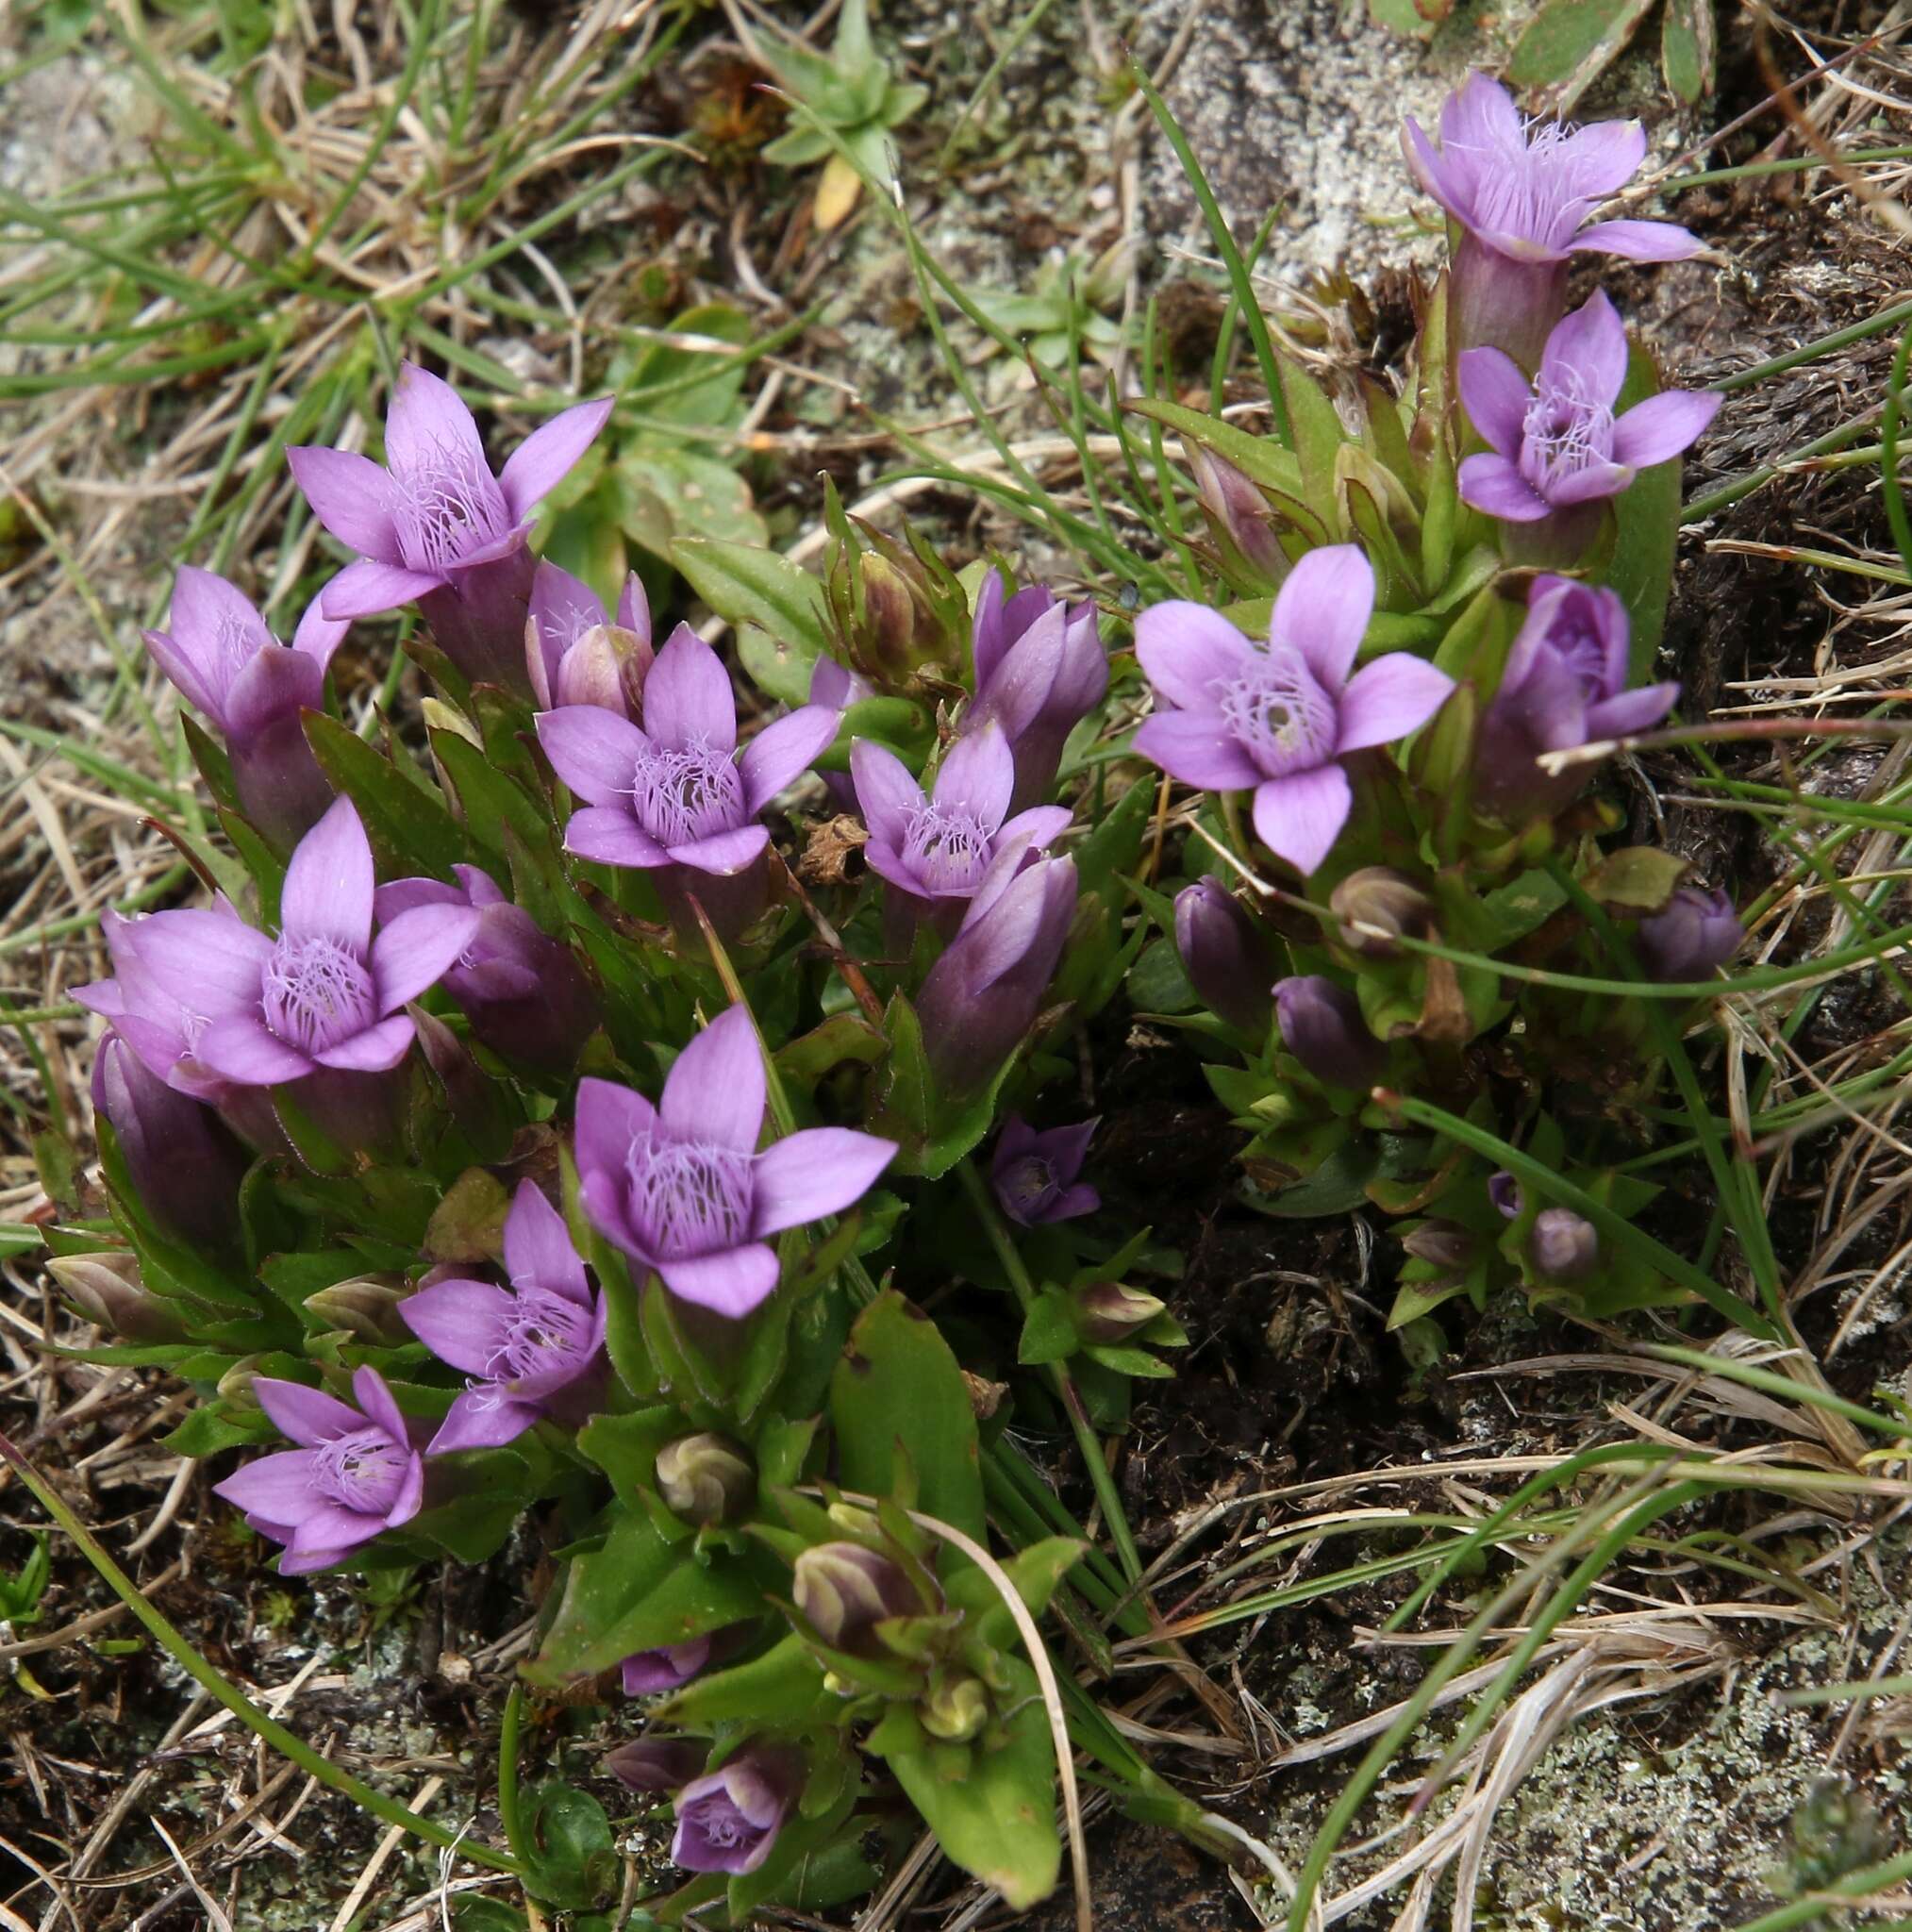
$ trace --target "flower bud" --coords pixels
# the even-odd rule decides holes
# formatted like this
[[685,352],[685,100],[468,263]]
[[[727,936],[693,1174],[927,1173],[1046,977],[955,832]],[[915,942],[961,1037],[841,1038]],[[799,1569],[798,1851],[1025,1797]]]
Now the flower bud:
[[1123,1343],[1165,1312],[1166,1304],[1156,1296],[1112,1280],[1093,1284],[1076,1293],[1075,1308],[1076,1328],[1084,1341],[1091,1345],[1111,1346]]
[[924,673],[944,683],[952,679],[969,632],[969,603],[959,581],[931,547],[912,531],[903,543],[857,519],[845,516],[833,489],[827,492],[826,520],[833,536],[823,575],[827,623],[836,648],[831,654],[868,678],[879,691],[900,695],[911,691]]
[[1288,575],[1291,563],[1274,533],[1269,502],[1252,479],[1232,463],[1191,441],[1185,445],[1197,486],[1198,496],[1215,535],[1225,548],[1231,545],[1251,573],[1266,580],[1272,589]]
[[259,1407],[254,1387],[259,1357],[251,1354],[235,1362],[219,1379],[216,1386],[216,1393],[222,1401],[235,1407]]
[[1665,983],[1689,982],[1710,977],[1716,968],[1731,959],[1746,936],[1729,893],[1684,886],[1675,891],[1664,911],[1641,920],[1635,939],[1641,964],[1654,981]]
[[1425,1222],[1403,1238],[1402,1244],[1408,1255],[1432,1266],[1452,1271],[1463,1271],[1471,1266],[1479,1252],[1476,1238],[1471,1231],[1451,1221],[1436,1219]]
[[365,1277],[342,1281],[308,1296],[304,1305],[327,1329],[341,1330],[363,1341],[399,1345],[413,1339],[397,1311],[410,1290],[391,1277]]
[[553,695],[557,706],[590,705],[611,710],[635,721],[641,717],[642,689],[653,657],[649,644],[634,631],[618,625],[598,624],[586,627],[560,658]]
[[706,1744],[688,1738],[653,1739],[646,1737],[631,1740],[606,1754],[604,1767],[635,1792],[657,1793],[675,1790],[701,1774],[708,1753]]
[[1410,877],[1390,868],[1376,866],[1359,869],[1341,881],[1330,895],[1330,907],[1339,921],[1338,937],[1352,951],[1372,958],[1393,958],[1400,950],[1395,942],[1402,935],[1422,939],[1431,928],[1432,902]]
[[837,1648],[856,1648],[856,1640],[881,1620],[921,1611],[923,1607],[903,1571],[889,1558],[857,1543],[834,1542],[811,1547],[799,1554],[794,1566],[793,1600],[799,1611],[825,1642]]
[[1297,975],[1281,980],[1273,988],[1282,1043],[1312,1076],[1325,1084],[1355,1090],[1369,1089],[1378,1079],[1386,1061],[1386,1050],[1369,1030],[1354,994],[1321,975]]
[[933,1737],[949,1742],[964,1742],[978,1735],[988,1719],[989,1707],[987,1690],[979,1679],[968,1674],[939,1681],[918,1706],[918,1716],[923,1729]]
[[657,1453],[656,1471],[658,1492],[668,1507],[686,1521],[700,1525],[715,1524],[748,1508],[756,1495],[756,1472],[746,1451],[732,1440],[711,1432],[702,1432],[670,1441]]
[[170,1342],[184,1340],[186,1332],[173,1310],[144,1289],[137,1258],[125,1252],[113,1252],[57,1257],[47,1263],[49,1273],[69,1301],[101,1328],[132,1342]]
[[1517,1220],[1523,1210],[1523,1196],[1519,1182],[1510,1172],[1503,1170],[1491,1174],[1486,1187],[1489,1202],[1505,1220]]
[[1217,1016],[1253,1036],[1265,1036],[1272,1003],[1271,989],[1275,970],[1268,942],[1244,909],[1217,880],[1206,875],[1178,894],[1174,903],[1174,942],[1190,984],[1205,1005]]
[[1597,1232],[1588,1221],[1571,1209],[1556,1207],[1544,1209],[1536,1218],[1528,1240],[1528,1255],[1537,1274],[1549,1281],[1572,1282],[1584,1278],[1599,1264],[1600,1245]]

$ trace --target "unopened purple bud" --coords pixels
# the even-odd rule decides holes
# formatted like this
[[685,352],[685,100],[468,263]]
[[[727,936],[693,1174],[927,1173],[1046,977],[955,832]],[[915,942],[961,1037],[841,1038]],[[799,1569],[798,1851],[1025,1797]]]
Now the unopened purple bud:
[[1206,1007],[1221,1018],[1251,1035],[1265,1037],[1272,1006],[1271,987],[1275,972],[1272,948],[1248,913],[1216,879],[1206,875],[1178,894],[1174,903],[1174,942],[1191,986]]
[[1077,1292],[1075,1299],[1076,1327],[1084,1341],[1092,1345],[1118,1346],[1129,1341],[1166,1311],[1166,1304],[1156,1296],[1114,1281],[1098,1282]]
[[1354,994],[1322,975],[1296,975],[1279,981],[1273,989],[1282,1042],[1310,1074],[1326,1084],[1355,1090],[1371,1088],[1379,1077],[1386,1062],[1386,1050],[1369,1029]]
[[1723,891],[1684,887],[1677,889],[1664,910],[1640,921],[1635,941],[1641,962],[1652,979],[1668,984],[1704,980],[1737,953],[1746,935],[1730,895]]
[[1597,1232],[1588,1221],[1571,1209],[1556,1207],[1541,1210],[1536,1218],[1528,1239],[1528,1255],[1537,1273],[1545,1279],[1569,1283],[1584,1278],[1600,1263],[1600,1245]]
[[1255,484],[1238,467],[1195,442],[1184,444],[1195,477],[1199,499],[1217,537],[1234,548],[1250,572],[1273,588],[1287,576],[1291,562],[1275,536],[1269,503]]
[[1519,1182],[1511,1173],[1502,1169],[1489,1177],[1487,1188],[1489,1202],[1503,1218],[1510,1221],[1518,1219],[1523,1210],[1523,1195]]
[[157,1077],[119,1034],[109,1031],[99,1043],[91,1076],[91,1096],[96,1111],[111,1124],[126,1171],[142,1207],[158,1226],[191,1246],[216,1252],[231,1246],[239,1232],[238,1190],[249,1163],[211,1109]]
[[956,1098],[983,1088],[1028,1033],[1039,1011],[1068,935],[1077,901],[1077,871],[1070,858],[1028,859],[1027,841],[1006,841],[977,889],[957,933],[927,974],[915,1003],[927,1059],[942,1094]]
[[47,1262],[48,1272],[68,1300],[98,1326],[131,1342],[155,1343],[180,1341],[187,1332],[173,1309],[144,1288],[137,1259],[124,1251],[57,1257]]
[[1108,668],[1093,603],[1064,606],[1047,587],[1032,586],[1007,596],[1000,571],[990,569],[978,592],[972,625],[974,696],[958,727],[963,736],[982,729],[991,718],[1000,725],[1014,756],[1015,784],[1008,809],[1019,813],[1043,801],[1054,783],[1068,735],[1101,702],[1107,689]]
[[1425,1222],[1403,1238],[1402,1244],[1408,1255],[1432,1266],[1452,1271],[1462,1271],[1471,1266],[1478,1254],[1478,1242],[1473,1233],[1455,1222],[1435,1218]]
[[622,1687],[627,1696],[653,1695],[675,1690],[698,1675],[710,1662],[714,1638],[706,1634],[678,1645],[658,1647],[633,1654],[621,1661]]
[[641,693],[653,658],[649,603],[638,575],[630,574],[614,620],[589,586],[549,561],[539,563],[532,583],[524,634],[525,663],[533,697],[540,708],[574,705],[595,706],[641,724]]
[[838,1649],[856,1649],[858,1639],[879,1621],[921,1612],[923,1607],[906,1575],[890,1558],[859,1544],[839,1541],[810,1547],[799,1554],[794,1565],[792,1599],[798,1610],[824,1642]]
[[1340,923],[1338,937],[1352,950],[1368,957],[1386,958],[1397,956],[1400,937],[1424,938],[1431,929],[1432,902],[1411,877],[1390,868],[1378,866],[1361,868],[1339,882],[1330,896],[1330,907]]
[[656,1472],[658,1492],[668,1507],[687,1522],[700,1525],[715,1524],[744,1512],[756,1496],[756,1472],[748,1453],[731,1439],[707,1431],[668,1441],[657,1454]]
[[671,1851],[673,1861],[689,1871],[740,1875],[756,1870],[769,1857],[780,1829],[804,1784],[805,1767],[801,1755],[790,1748],[754,1743],[746,1746],[717,1771],[696,1778],[677,1793],[674,1802],[678,1821]]
[[645,1738],[635,1739],[606,1754],[605,1768],[633,1790],[642,1793],[660,1793],[677,1790],[701,1774],[708,1754],[708,1745],[688,1738]]

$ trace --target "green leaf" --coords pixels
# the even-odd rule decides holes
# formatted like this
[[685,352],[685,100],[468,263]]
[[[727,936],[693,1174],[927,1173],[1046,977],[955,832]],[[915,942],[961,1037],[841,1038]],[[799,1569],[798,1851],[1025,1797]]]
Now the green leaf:
[[352,800],[362,820],[380,874],[388,878],[423,873],[448,878],[453,865],[469,857],[464,834],[437,794],[400,773],[390,760],[336,720],[309,709],[304,715],[305,733],[323,772],[337,791]]
[[1018,1361],[1024,1365],[1039,1365],[1063,1360],[1077,1351],[1079,1339],[1068,1297],[1051,1291],[1038,1295],[1027,1310],[1018,1349]]
[[564,1910],[578,1910],[600,1901],[612,1890],[620,1866],[609,1821],[600,1803],[588,1793],[556,1782],[538,1785],[524,1796],[519,1848],[530,1868],[525,1878],[526,1890],[539,1901]]
[[1060,1871],[1060,1847],[1055,1822],[1054,1764],[1046,1716],[1032,1670],[1019,1659],[1007,1663],[1022,1707],[1006,1725],[1006,1738],[994,1751],[973,1745],[966,1754],[940,1749],[899,1753],[888,1759],[890,1770],[935,1834],[943,1854],[964,1870],[997,1889],[1012,1910],[1025,1910],[1053,1890]]
[[660,1722],[692,1728],[732,1723],[797,1727],[834,1721],[842,1700],[824,1687],[823,1669],[801,1638],[790,1632],[762,1655],[747,1662],[702,1676],[666,1698],[656,1713]]
[[1603,906],[1628,913],[1652,914],[1664,910],[1675,890],[1689,869],[1689,862],[1675,855],[1654,847],[1626,847],[1608,854],[1582,882],[1588,895]]
[[1452,11],[1454,0],[1370,0],[1370,12],[1376,24],[1391,31],[1425,41],[1430,39]]
[[1163,424],[1233,464],[1255,483],[1289,498],[1298,499],[1302,491],[1302,471],[1296,456],[1272,439],[1257,437],[1222,420],[1177,403],[1156,397],[1125,397],[1122,408]]
[[[1614,503],[1617,524],[1615,549],[1605,578],[1626,607],[1631,625],[1630,672],[1634,684],[1649,680],[1664,627],[1679,529],[1682,461],[1678,457],[1641,471]],[[1615,408],[1621,412],[1660,391],[1656,369],[1650,353],[1636,343],[1631,352],[1628,376]]]
[[1713,90],[1716,61],[1714,12],[1713,0],[1667,0],[1662,26],[1661,67],[1670,91],[1687,107],[1694,106]]
[[831,1384],[830,1409],[843,1487],[883,1498],[894,1493],[899,1451],[916,1474],[921,1508],[981,1541],[986,1534],[977,1428],[967,1386],[949,1345],[934,1323],[892,1290],[882,1294],[859,1315]]
[[1548,0],[1525,29],[1508,59],[1505,76],[1517,88],[1544,91],[1558,112],[1569,112],[1580,95],[1618,56],[1653,5],[1654,0]]
[[[806,702],[811,668],[825,647],[824,601],[822,583],[797,564],[767,548],[705,537],[683,537],[671,545],[672,559],[710,608],[738,627],[745,670],[765,692],[793,706]],[[745,627],[755,625],[764,636],[753,641]]]

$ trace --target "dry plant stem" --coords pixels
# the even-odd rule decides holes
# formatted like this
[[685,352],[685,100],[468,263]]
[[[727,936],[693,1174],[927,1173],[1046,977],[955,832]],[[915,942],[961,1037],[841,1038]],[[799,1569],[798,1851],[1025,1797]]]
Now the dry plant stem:
[[[1057,1363],[1050,1367],[1050,1377],[1064,1407],[1127,1579],[1134,1586],[1143,1574],[1140,1558],[1106,1462],[1105,1449],[1082,1407],[1077,1392],[1064,1367]],[[956,1169],[1022,1307],[1026,1311],[1037,1296],[1021,1257],[1002,1224],[987,1188],[971,1160],[965,1158]]]
[[8,1439],[0,1436],[0,1456],[153,1638],[191,1678],[261,1739],[322,1784],[390,1824],[412,1833],[445,1851],[455,1851],[474,1862],[522,1878],[524,1871],[519,1859],[461,1837],[368,1785],[332,1762],[262,1711],[197,1652],[125,1574],[20,1449]]

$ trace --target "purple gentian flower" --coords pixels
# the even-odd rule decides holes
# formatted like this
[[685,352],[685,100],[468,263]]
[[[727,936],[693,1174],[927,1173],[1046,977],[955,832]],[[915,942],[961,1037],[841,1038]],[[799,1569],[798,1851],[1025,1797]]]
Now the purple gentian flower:
[[1355,1090],[1369,1089],[1379,1077],[1386,1064],[1386,1049],[1369,1028],[1355,994],[1322,975],[1297,975],[1281,979],[1272,989],[1282,1043],[1311,1075],[1326,1084]]
[[613,406],[609,397],[566,408],[528,437],[494,476],[470,409],[447,384],[413,363],[402,363],[385,422],[385,467],[351,452],[312,445],[288,449],[293,475],[322,525],[359,557],[326,586],[320,598],[324,616],[336,620],[375,615],[418,599],[439,642],[467,677],[524,689],[524,638],[533,572],[525,542],[532,510],[566,475],[597,437]]
[[1276,971],[1267,939],[1237,900],[1213,876],[1205,876],[1178,893],[1174,902],[1174,942],[1190,985],[1209,1011],[1250,1035],[1265,1036],[1272,1005],[1272,986]]
[[1037,806],[1006,821],[1016,776],[1013,757],[1001,726],[991,718],[981,729],[954,742],[941,762],[930,799],[896,755],[869,740],[856,740],[851,749],[851,769],[858,802],[871,836],[863,853],[870,867],[925,914],[939,901],[955,909],[973,896],[997,850],[1006,841],[1023,841],[1028,850],[1044,850],[1071,823],[1067,808]]
[[543,933],[528,912],[510,902],[490,875],[475,866],[454,865],[458,886],[424,877],[404,878],[376,888],[374,909],[385,925],[407,910],[428,903],[473,908],[479,915],[475,934],[439,982],[470,1020],[474,1035],[505,1059],[559,1072],[569,1071],[600,1018],[594,995],[569,948]]
[[1730,894],[1722,891],[1681,886],[1662,911],[1640,920],[1635,942],[1641,964],[1653,980],[1668,984],[1698,981],[1710,976],[1716,968],[1732,959],[1746,936]]
[[678,1866],[695,1872],[741,1875],[755,1871],[764,1863],[805,1781],[802,1756],[790,1749],[751,1743],[713,1773],[693,1779],[674,1796],[677,1824],[670,1856]]
[[413,1022],[399,1009],[435,983],[476,935],[479,915],[459,906],[423,906],[398,915],[374,937],[374,874],[371,849],[355,807],[341,798],[300,842],[288,867],[281,893],[281,935],[276,941],[219,911],[193,908],[153,913],[125,937],[158,988],[190,1016],[191,1055],[200,1068],[239,1086],[273,1086],[299,1079],[320,1069],[380,1073],[398,1065],[414,1039]]
[[766,1104],[766,1080],[756,1034],[747,1009],[733,1006],[686,1045],[668,1074],[658,1106],[626,1088],[590,1077],[580,1082],[576,1102],[575,1152],[585,1209],[599,1231],[684,1299],[735,1319],[749,1313],[775,1291],[780,1268],[768,1236],[847,1208],[860,1199],[898,1150],[891,1141],[845,1128],[805,1128],[756,1151]]
[[153,1223],[191,1247],[212,1253],[232,1245],[241,1228],[237,1197],[249,1161],[209,1108],[174,1087],[151,1070],[125,1039],[109,1029],[99,1042],[91,1076],[91,1096],[96,1112],[109,1123],[131,1182]]
[[1548,1280],[1570,1283],[1584,1278],[1597,1267],[1602,1257],[1598,1234],[1590,1223],[1571,1209],[1555,1206],[1539,1211],[1529,1233],[1527,1253],[1537,1274]]
[[1032,859],[1026,844],[1017,841],[1003,844],[973,898],[957,933],[930,969],[914,1002],[928,1063],[943,1095],[959,1096],[983,1088],[1029,1032],[1061,956],[1077,903],[1078,880],[1072,859]]
[[1593,252],[1650,262],[1690,258],[1703,246],[1686,228],[1665,221],[1614,220],[1586,225],[1594,208],[1631,180],[1647,153],[1645,137],[1638,122],[1604,123],[1583,127],[1525,120],[1506,88],[1476,71],[1442,106],[1438,146],[1411,117],[1405,119],[1401,142],[1418,184],[1452,216],[1462,231],[1453,269],[1453,339],[1457,349],[1495,343],[1530,366],[1563,306],[1567,263],[1572,252]]
[[623,1658],[621,1666],[622,1685],[625,1694],[634,1697],[651,1695],[674,1690],[697,1676],[709,1664],[714,1638],[707,1634],[680,1644],[645,1650]]
[[1509,1171],[1500,1170],[1490,1175],[1487,1184],[1488,1196],[1495,1210],[1505,1220],[1517,1220],[1523,1210],[1523,1195],[1520,1183]]
[[1630,629],[1623,604],[1614,591],[1556,575],[1539,574],[1529,585],[1527,616],[1511,647],[1495,697],[1481,719],[1475,746],[1474,801],[1481,808],[1509,822],[1553,813],[1571,801],[1585,785],[1590,768],[1578,766],[1552,774],[1536,761],[1540,755],[1644,729],[1663,719],[1679,696],[1677,681],[1628,690]]
[[1631,483],[1638,470],[1676,458],[1703,433],[1723,399],[1712,391],[1669,391],[1648,398],[1616,417],[1613,409],[1627,374],[1628,348],[1624,325],[1607,295],[1599,291],[1551,330],[1533,383],[1507,354],[1492,346],[1470,350],[1458,358],[1459,385],[1468,414],[1491,450],[1465,458],[1458,470],[1459,495],[1472,507],[1507,523],[1532,523],[1615,496]]
[[504,1226],[504,1257],[509,1290],[469,1278],[441,1279],[408,1296],[398,1307],[406,1325],[441,1359],[478,1379],[457,1397],[429,1447],[433,1455],[496,1446],[511,1441],[547,1415],[573,1424],[586,1420],[601,1391],[606,1313],[602,1298],[592,1293],[562,1217],[532,1181],[521,1182]]
[[763,728],[737,759],[736,710],[728,675],[715,651],[681,624],[655,659],[644,687],[644,727],[594,706],[572,706],[537,714],[540,744],[558,775],[588,805],[571,815],[564,847],[581,858],[623,867],[657,868],[674,864],[723,876],[742,873],[767,850],[770,837],[756,816],[832,741],[838,715],[820,704],[805,706]]
[[253,605],[234,586],[210,572],[182,566],[175,575],[170,631],[143,631],[146,646],[175,687],[214,724],[228,749],[239,803],[250,822],[277,851],[287,851],[330,805],[333,796],[303,733],[302,711],[321,708],[326,669],[350,623],[325,619],[316,597],[306,609],[289,648],[275,641]]
[[540,708],[592,704],[635,720],[641,718],[641,689],[653,658],[651,616],[646,592],[636,571],[629,574],[613,621],[589,585],[547,560],[540,562],[533,578],[525,634],[526,666],[533,696]]
[[1341,759],[1351,752],[1396,741],[1424,724],[1451,692],[1453,680],[1425,660],[1399,651],[1381,657],[1349,676],[1374,603],[1373,569],[1358,546],[1343,545],[1312,549],[1298,561],[1275,596],[1267,646],[1255,645],[1217,611],[1198,604],[1175,600],[1152,607],[1137,620],[1136,652],[1159,699],[1171,706],[1142,722],[1134,747],[1180,780],[1210,790],[1254,790],[1253,824],[1264,845],[1305,875],[1313,874],[1330,851],[1351,810],[1352,791]]
[[1018,1113],[1006,1119],[998,1139],[990,1169],[991,1187],[1002,1210],[1019,1224],[1029,1226],[1080,1217],[1098,1209],[1101,1198],[1094,1188],[1077,1179],[1100,1117],[1038,1133]]
[[240,1508],[254,1530],[287,1546],[278,1560],[282,1574],[302,1574],[336,1564],[384,1530],[400,1526],[417,1514],[423,1501],[424,1465],[409,1426],[378,1372],[368,1365],[359,1367],[351,1378],[356,1408],[315,1388],[259,1375],[251,1386],[268,1418],[299,1447],[258,1457],[214,1487],[217,1494]]
[[1021,813],[1042,799],[1054,782],[1068,734],[1100,703],[1107,688],[1108,670],[1092,603],[1066,606],[1045,586],[1031,586],[1007,596],[1001,573],[992,566],[982,580],[973,617],[973,697],[958,728],[963,737],[982,730],[991,719],[1002,728],[1012,755],[1016,777],[1007,809]]

